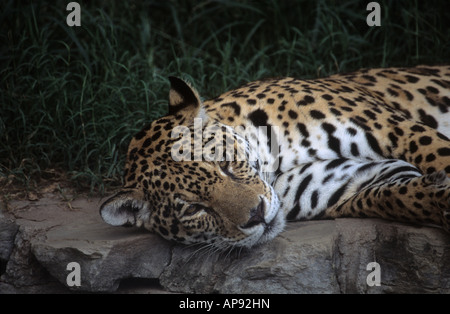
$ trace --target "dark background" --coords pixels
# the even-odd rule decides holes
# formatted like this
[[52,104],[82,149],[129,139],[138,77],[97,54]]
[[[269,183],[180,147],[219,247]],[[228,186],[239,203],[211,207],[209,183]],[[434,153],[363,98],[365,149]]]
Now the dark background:
[[369,27],[366,23],[368,1],[294,0],[268,1],[77,1],[81,6],[81,27],[69,27],[66,23],[68,1],[4,1],[0,4],[0,185],[23,184],[28,188],[38,185],[41,180],[63,177],[95,192],[120,182],[124,157],[130,137],[151,120],[166,114],[169,75],[181,76],[191,82],[206,99],[251,80],[273,76],[293,76],[301,78],[315,78],[365,67],[412,66],[419,64],[441,64],[450,62],[450,12],[447,1],[392,0],[378,2],[381,7],[381,27]]

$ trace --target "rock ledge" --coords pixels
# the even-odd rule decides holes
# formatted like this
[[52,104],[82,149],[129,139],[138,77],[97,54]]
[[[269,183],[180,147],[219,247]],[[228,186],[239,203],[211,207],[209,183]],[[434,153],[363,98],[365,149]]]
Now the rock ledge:
[[[48,195],[37,201],[11,201],[7,212],[4,208],[0,213],[0,293],[106,292],[127,293],[181,292],[190,293],[450,293],[450,236],[438,228],[414,226],[375,219],[344,219],[290,223],[285,231],[272,242],[249,250],[215,253],[201,247],[189,247],[173,244],[143,230],[132,228],[118,228],[105,225],[97,213],[101,200],[96,198],[74,200],[70,205],[55,196]],[[71,261],[80,264],[80,286],[68,287],[67,279],[72,270],[66,267]],[[375,269],[367,266],[371,261],[379,264],[380,286],[371,284],[377,279]]]

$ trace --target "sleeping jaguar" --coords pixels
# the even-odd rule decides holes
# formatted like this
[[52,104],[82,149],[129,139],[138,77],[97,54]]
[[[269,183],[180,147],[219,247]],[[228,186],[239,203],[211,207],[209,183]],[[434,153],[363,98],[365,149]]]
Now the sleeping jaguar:
[[450,226],[450,66],[419,66],[412,68],[367,69],[348,74],[340,74],[321,79],[303,80],[288,77],[268,79],[252,82],[207,101],[202,101],[196,90],[183,80],[170,77],[169,114],[154,121],[133,137],[130,143],[125,167],[123,188],[101,205],[100,214],[104,221],[115,226],[142,226],[168,239],[187,244],[206,243],[219,249],[253,246],[271,240],[283,230],[286,221],[351,217],[376,217],[406,222],[439,225],[449,232]]

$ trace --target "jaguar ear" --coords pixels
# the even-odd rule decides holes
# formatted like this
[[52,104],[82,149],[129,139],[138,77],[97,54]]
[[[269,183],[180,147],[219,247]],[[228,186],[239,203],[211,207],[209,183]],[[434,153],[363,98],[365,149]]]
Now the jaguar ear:
[[137,224],[141,225],[143,217],[149,214],[149,204],[144,200],[143,193],[135,189],[127,189],[125,188],[104,202],[100,208],[100,214],[103,220],[107,223],[114,226],[133,226]]
[[188,121],[192,120],[197,117],[205,118],[204,110],[199,96],[197,91],[187,83],[181,79],[176,77],[169,77],[171,87],[169,95],[169,115],[176,115],[180,114],[186,117]]

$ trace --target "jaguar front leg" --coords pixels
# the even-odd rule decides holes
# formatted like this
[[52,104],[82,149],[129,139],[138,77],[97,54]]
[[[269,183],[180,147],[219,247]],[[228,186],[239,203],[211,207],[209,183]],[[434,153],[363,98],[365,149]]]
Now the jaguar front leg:
[[430,223],[443,226],[448,231],[450,231],[450,178],[447,177],[445,171],[417,177],[407,177],[391,180],[369,187],[358,193],[345,202],[326,210],[326,215],[332,217],[350,216],[353,217],[377,217],[401,221],[420,223]]
[[304,164],[280,175],[275,182],[274,186],[280,198],[282,206],[288,220],[302,220],[324,218],[353,217],[375,217],[407,222],[439,224],[449,231],[450,219],[450,180],[443,171],[434,174],[424,175],[414,166],[402,160],[363,161],[362,160],[341,159],[320,161]]

